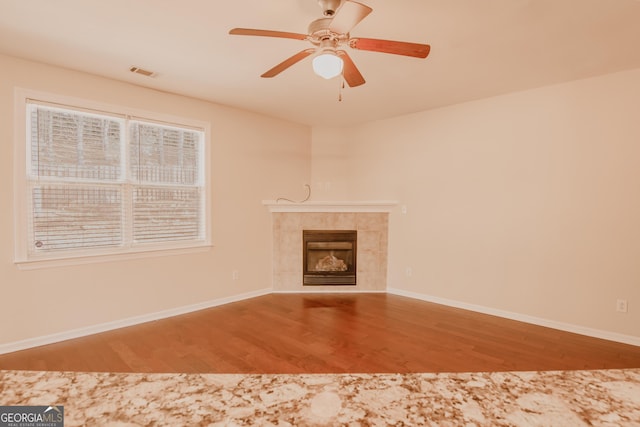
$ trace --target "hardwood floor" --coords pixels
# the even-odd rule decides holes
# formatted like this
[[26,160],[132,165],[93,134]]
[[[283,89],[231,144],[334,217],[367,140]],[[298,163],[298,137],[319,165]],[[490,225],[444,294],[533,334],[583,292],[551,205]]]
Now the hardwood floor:
[[384,294],[273,294],[180,316],[0,356],[0,369],[131,372],[230,373],[308,373],[439,372],[629,368],[640,368],[640,347],[611,342],[397,296]]

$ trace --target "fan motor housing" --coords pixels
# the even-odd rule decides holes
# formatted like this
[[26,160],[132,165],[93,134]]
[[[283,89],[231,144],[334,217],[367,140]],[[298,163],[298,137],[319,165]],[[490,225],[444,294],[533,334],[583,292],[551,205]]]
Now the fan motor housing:
[[311,22],[308,28],[309,40],[312,44],[318,45],[330,41],[334,46],[348,42],[349,37],[348,34],[339,34],[332,31],[329,28],[333,18],[321,18]]
[[320,35],[323,33],[329,33],[329,28],[332,18],[321,18],[311,22],[308,28],[308,34],[315,37]]

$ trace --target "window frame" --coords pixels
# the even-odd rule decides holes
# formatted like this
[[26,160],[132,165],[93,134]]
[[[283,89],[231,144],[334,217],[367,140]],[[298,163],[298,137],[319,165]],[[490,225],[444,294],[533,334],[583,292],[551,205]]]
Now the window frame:
[[[208,251],[211,247],[211,170],[210,123],[205,121],[109,104],[61,95],[20,88],[15,88],[14,101],[14,262],[20,269],[27,269],[108,261],[121,260]],[[31,142],[29,138],[29,130],[28,105],[34,102],[44,106],[74,110],[91,114],[99,114],[164,126],[191,129],[203,132],[203,138],[201,151],[202,161],[202,194],[204,198],[202,209],[204,233],[204,240],[192,241],[179,241],[156,243],[146,243],[114,248],[70,250],[40,254],[30,253],[28,249],[29,239],[29,210],[31,205],[29,188],[32,182],[29,176]],[[123,126],[125,140],[129,138],[129,126]],[[129,145],[125,142],[121,150],[128,151]],[[124,218],[128,218],[128,214],[124,213]],[[127,206],[130,201],[124,201]]]

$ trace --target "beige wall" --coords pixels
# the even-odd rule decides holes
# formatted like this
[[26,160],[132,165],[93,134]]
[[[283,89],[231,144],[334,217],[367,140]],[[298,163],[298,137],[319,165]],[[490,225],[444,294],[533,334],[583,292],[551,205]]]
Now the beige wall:
[[[272,239],[270,214],[260,201],[282,194],[301,194],[300,183],[310,181],[311,130],[307,127],[189,98],[172,95],[73,71],[0,56],[0,216],[0,292],[2,304],[0,315],[0,345],[149,314],[270,288]],[[210,122],[212,143],[213,249],[202,253],[32,270],[19,270],[13,263],[13,156],[14,92],[15,86],[24,88]],[[239,270],[239,280],[232,280],[232,270]]]
[[[346,161],[352,169],[347,197],[360,200],[393,199],[407,206],[407,214],[392,213],[390,221],[389,287],[419,294],[640,338],[640,125],[640,69],[413,114],[344,129]],[[614,311],[617,298],[627,299],[630,307],[627,315]],[[314,157],[313,170],[323,170],[322,159]],[[406,267],[412,268],[412,276],[406,276]],[[330,178],[316,175],[317,182]]]
[[347,136],[342,128],[322,127],[315,127],[312,131],[312,172],[311,176],[312,200],[325,200],[338,201],[349,200],[350,161],[347,151],[349,147]]

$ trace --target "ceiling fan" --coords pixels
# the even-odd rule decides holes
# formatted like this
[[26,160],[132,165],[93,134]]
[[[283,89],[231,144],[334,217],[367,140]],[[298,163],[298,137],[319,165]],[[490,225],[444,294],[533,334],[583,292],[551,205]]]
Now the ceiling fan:
[[290,57],[272,68],[261,75],[264,79],[274,77],[293,65],[311,55],[315,55],[313,62],[313,68],[316,74],[327,79],[335,77],[342,74],[347,84],[352,88],[364,84],[365,80],[353,61],[343,47],[347,46],[353,49],[393,54],[419,58],[426,58],[430,51],[430,46],[425,44],[357,37],[351,37],[350,31],[374,10],[363,4],[349,0],[318,0],[325,17],[315,20],[309,25],[307,34],[243,28],[233,28],[228,33],[232,35],[240,35],[285,38],[307,41],[315,46],[303,50]]

